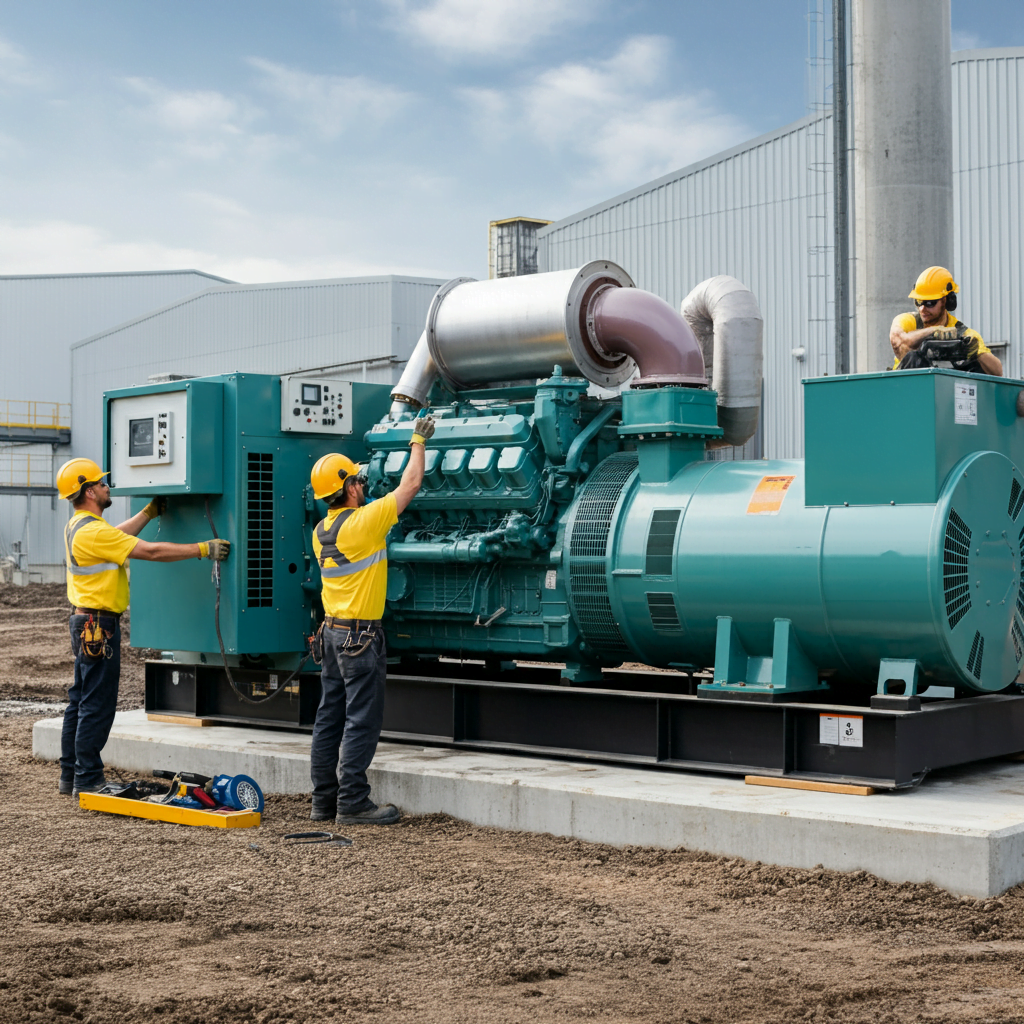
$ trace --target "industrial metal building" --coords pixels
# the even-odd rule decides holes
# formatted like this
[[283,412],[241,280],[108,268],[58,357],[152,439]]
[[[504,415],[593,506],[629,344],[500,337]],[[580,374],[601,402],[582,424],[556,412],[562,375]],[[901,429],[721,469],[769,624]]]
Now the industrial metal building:
[[[543,271],[576,267],[591,259],[608,258],[622,265],[641,288],[650,289],[675,306],[701,280],[720,273],[735,276],[756,293],[765,321],[763,455],[774,458],[801,457],[803,442],[801,379],[835,372],[831,136],[831,113],[824,110],[539,229],[539,268]],[[1024,145],[1024,47],[956,52],[952,57],[954,206],[955,259],[952,269],[962,289],[959,316],[978,331],[1003,360],[1006,375],[1020,376],[1024,297],[1020,285],[1024,263],[1024,214],[1021,197]],[[921,268],[907,267],[907,291]],[[881,370],[882,366],[853,366],[855,371]],[[856,237],[850,252],[855,275]]]
[[[46,489],[53,486],[53,463],[67,458],[67,444],[51,448],[50,435],[67,437],[71,400],[70,345],[82,338],[216,284],[228,283],[225,279],[194,270],[155,272],[0,276],[0,346],[4,359],[3,387],[0,391],[0,559],[10,555],[15,545],[29,547],[32,562],[60,562],[64,556],[55,552],[50,541],[55,513]],[[47,443],[33,444],[24,440],[44,437]],[[49,579],[54,571],[42,570]]]
[[[301,370],[371,382],[394,383],[423,329],[429,303],[442,280],[392,276],[216,287],[183,299],[78,342],[71,349],[73,454],[97,458],[102,446],[102,395],[106,390],[144,383],[153,375],[172,373],[200,376],[235,371],[280,374]],[[67,518],[66,510],[50,539],[53,561],[61,561],[60,530]],[[118,498],[111,514],[112,522],[127,512],[126,499]]]

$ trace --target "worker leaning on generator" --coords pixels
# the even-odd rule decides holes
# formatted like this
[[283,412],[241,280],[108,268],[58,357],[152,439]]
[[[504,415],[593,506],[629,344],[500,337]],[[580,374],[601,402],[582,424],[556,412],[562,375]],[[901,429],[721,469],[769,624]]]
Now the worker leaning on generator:
[[59,793],[74,795],[101,790],[105,783],[100,753],[107,740],[115,715],[120,673],[120,617],[129,604],[129,581],[124,565],[128,557],[167,563],[195,557],[222,560],[228,556],[231,544],[224,539],[187,544],[141,541],[136,535],[166,508],[166,498],[155,498],[144,509],[115,528],[103,519],[103,511],[112,505],[109,486],[103,479],[107,474],[92,460],[76,457],[59,468],[56,480],[58,494],[72,503],[74,511],[64,533],[68,600],[72,606],[70,625],[72,649],[75,656],[74,678],[62,727]]
[[953,342],[959,340],[963,342],[963,361],[954,368],[998,376],[1004,375],[1001,362],[989,349],[978,332],[971,329],[953,315],[957,305],[958,286],[948,269],[934,265],[921,273],[908,297],[915,300],[917,311],[900,314],[893,321],[890,332],[890,340],[895,358],[893,369],[918,369],[932,365],[921,353],[922,344],[928,340]]
[[366,773],[375,752],[383,722],[387,652],[381,621],[385,605],[387,568],[386,536],[419,491],[424,475],[424,444],[435,432],[431,416],[420,416],[413,425],[410,458],[396,490],[368,504],[365,479],[356,463],[341,454],[326,454],[312,467],[311,482],[315,497],[326,502],[330,511],[313,532],[313,548],[320,568],[325,619],[319,635],[322,641],[321,698],[315,718],[311,746],[312,820],[336,819],[339,824],[393,824],[401,816],[394,805],[379,806],[372,801]]

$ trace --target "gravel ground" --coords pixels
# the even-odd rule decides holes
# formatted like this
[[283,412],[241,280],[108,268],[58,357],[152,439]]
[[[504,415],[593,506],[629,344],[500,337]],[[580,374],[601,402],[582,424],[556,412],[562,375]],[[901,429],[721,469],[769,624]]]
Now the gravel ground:
[[[72,669],[61,588],[0,588],[0,772],[8,799],[0,805],[0,877],[5,881],[0,916],[0,1022],[85,1020],[96,1023],[393,1021],[440,1024],[605,1020],[661,1024],[787,1024],[794,1021],[908,1022],[1024,1022],[1024,886],[987,902],[958,898],[928,885],[894,885],[865,874],[794,870],[680,850],[618,849],[563,839],[478,828],[443,816],[412,817],[391,828],[353,827],[351,848],[285,846],[283,834],[308,828],[308,798],[271,795],[259,830],[211,831],[78,811],[56,793],[57,767],[31,758],[31,728],[45,703],[59,704]],[[137,658],[125,666],[122,706],[140,706],[141,675]]]

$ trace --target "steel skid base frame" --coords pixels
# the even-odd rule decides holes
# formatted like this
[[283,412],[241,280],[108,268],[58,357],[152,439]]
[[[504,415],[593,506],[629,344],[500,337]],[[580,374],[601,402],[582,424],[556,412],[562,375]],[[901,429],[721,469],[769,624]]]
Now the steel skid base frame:
[[[827,693],[812,701],[741,702],[695,695],[698,678],[651,672],[608,672],[617,689],[557,685],[558,669],[518,666],[511,672],[459,662],[415,662],[416,672],[398,664],[388,673],[383,740],[433,746],[607,762],[647,768],[770,776],[898,789],[916,786],[930,771],[1024,751],[1024,695],[1016,693],[930,701],[908,710],[827,703]],[[146,662],[146,712],[153,714],[193,716],[217,722],[311,731],[320,697],[319,674],[303,672],[286,691],[265,704],[245,704],[231,689],[222,666],[154,661]],[[822,717],[859,721],[860,746],[823,741]],[[237,685],[271,693],[271,673],[264,670],[232,669]]]

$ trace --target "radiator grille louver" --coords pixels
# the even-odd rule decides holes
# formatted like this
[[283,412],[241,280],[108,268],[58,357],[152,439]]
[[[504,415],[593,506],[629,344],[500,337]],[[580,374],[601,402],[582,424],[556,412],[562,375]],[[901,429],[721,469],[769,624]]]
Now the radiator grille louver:
[[668,632],[681,632],[682,630],[673,595],[669,593],[656,593],[647,592],[646,597],[653,627],[659,631]]
[[658,509],[653,512],[648,534],[645,556],[645,575],[668,576],[673,575],[673,560],[676,532],[681,512],[677,509]]
[[247,462],[247,551],[247,607],[273,607],[274,512],[273,491],[273,454],[249,452]]
[[967,669],[980,681],[982,664],[984,652],[984,638],[979,631],[976,631],[967,661]]
[[570,602],[580,630],[588,645],[598,652],[611,658],[623,657],[630,654],[612,613],[607,590],[607,553],[611,523],[624,486],[637,468],[636,452],[621,452],[606,458],[586,481],[569,526],[569,580]]
[[947,524],[944,546],[943,583],[947,618],[951,631],[971,607],[970,587],[968,575],[968,559],[972,534],[970,530],[955,510],[951,507]]

